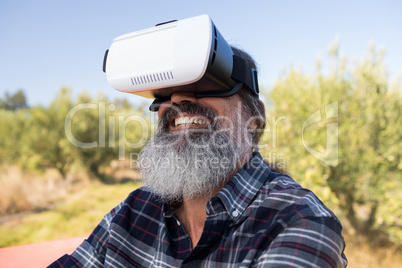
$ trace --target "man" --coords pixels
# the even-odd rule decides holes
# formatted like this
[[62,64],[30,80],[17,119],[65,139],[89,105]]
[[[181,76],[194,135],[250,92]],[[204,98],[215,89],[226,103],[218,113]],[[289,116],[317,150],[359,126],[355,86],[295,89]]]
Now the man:
[[[138,167],[145,185],[131,193],[128,198],[106,215],[87,240],[70,255],[65,255],[49,267],[345,267],[347,262],[343,252],[345,246],[341,233],[341,225],[335,215],[308,189],[303,188],[288,176],[271,171],[258,152],[257,146],[265,125],[264,107],[257,94],[244,85],[237,93],[228,97],[197,97],[196,93],[188,90],[175,90],[158,105],[158,128],[152,139],[147,143],[138,158]],[[233,52],[244,60],[251,69],[255,69],[255,64],[249,55],[232,47]]]

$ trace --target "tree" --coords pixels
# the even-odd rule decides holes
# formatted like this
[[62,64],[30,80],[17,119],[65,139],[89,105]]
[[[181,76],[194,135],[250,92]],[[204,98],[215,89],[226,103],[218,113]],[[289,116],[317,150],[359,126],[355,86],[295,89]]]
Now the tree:
[[[108,166],[113,159],[119,159],[129,157],[129,153],[138,153],[142,146],[149,137],[149,128],[143,129],[141,124],[138,124],[138,121],[142,122],[146,121],[143,117],[143,113],[134,108],[127,100],[120,100],[116,103],[111,103],[102,94],[95,99],[91,99],[88,95],[83,94],[78,97],[78,102],[67,116],[66,121],[69,129],[65,129],[66,133],[69,131],[70,143],[73,143],[76,148],[78,154],[78,158],[81,162],[91,173],[97,177],[101,177],[99,170],[100,166]],[[139,145],[132,148],[128,145]]]
[[142,147],[125,148],[132,144],[143,144],[149,136],[149,128],[144,130],[136,122],[144,122],[143,113],[136,110],[129,102],[121,100],[118,107],[101,95],[95,99],[86,94],[81,94],[75,102],[71,99],[71,90],[63,87],[58,93],[55,99],[48,107],[38,106],[14,111],[1,109],[0,114],[2,118],[0,129],[5,136],[0,141],[0,161],[9,164],[17,164],[26,170],[43,171],[49,168],[56,168],[65,179],[74,166],[84,168],[97,178],[100,178],[99,168],[110,164],[111,160],[129,156],[129,153],[137,153]]
[[64,134],[64,120],[68,112],[72,107],[71,94],[71,90],[63,87],[58,93],[55,100],[51,103],[49,107],[34,107],[29,110],[24,132],[19,142],[20,151],[19,162],[25,168],[31,170],[43,170],[47,168],[56,168],[64,178],[72,165],[76,160],[77,154],[75,147],[70,144]]
[[[76,148],[78,155],[77,161],[78,159],[94,176],[99,177],[99,167],[103,165],[108,165],[113,158],[117,156],[114,147],[108,146],[107,142],[109,141],[109,133],[106,126],[108,125],[107,121],[110,115],[110,111],[106,108],[109,103],[105,98],[101,96],[97,100],[92,98],[86,94],[81,94],[78,98],[77,102],[74,106],[75,111],[72,114],[70,109],[70,112],[66,117],[66,121],[71,120],[70,125],[65,125],[66,135],[70,130],[74,141],[69,137],[69,142]],[[70,126],[71,130],[66,129]]]
[[[402,241],[402,214],[401,210],[402,198],[398,192],[402,184],[402,117],[402,100],[401,93],[402,85],[398,84],[392,89],[388,84],[383,58],[384,52],[376,52],[373,45],[366,58],[347,68],[345,58],[339,56],[337,47],[331,51],[333,66],[326,75],[318,67],[315,76],[308,76],[299,71],[292,69],[283,77],[277,81],[271,92],[270,100],[274,105],[269,112],[271,116],[287,118],[277,124],[275,145],[271,135],[265,135],[265,142],[271,144],[269,154],[276,153],[285,159],[292,172],[303,185],[314,190],[324,201],[332,206],[338,206],[351,225],[356,231],[371,234],[377,230],[384,230],[396,240]],[[332,134],[332,144],[327,144]],[[305,177],[299,178],[304,173]]]
[[0,109],[0,119],[1,117],[0,126],[0,133],[4,134],[0,140],[0,163],[15,164],[17,163],[20,153],[20,146],[21,138],[26,128],[25,128],[28,115],[27,111],[19,111],[15,112],[7,110]]
[[15,111],[22,108],[27,108],[27,103],[25,93],[20,88],[15,94],[11,95],[7,92],[5,95],[5,96],[4,100],[0,100],[0,109],[4,109],[8,110]]

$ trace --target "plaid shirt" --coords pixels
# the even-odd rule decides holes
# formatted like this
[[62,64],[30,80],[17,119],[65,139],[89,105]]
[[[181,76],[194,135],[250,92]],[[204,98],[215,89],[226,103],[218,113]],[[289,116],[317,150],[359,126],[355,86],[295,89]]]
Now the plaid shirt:
[[258,152],[231,180],[217,195],[210,199],[206,207],[207,217],[202,236],[193,250],[191,240],[177,217],[168,206],[154,197],[147,186],[141,187],[130,194],[127,199],[106,215],[90,236],[70,255],[65,255],[55,262],[49,267],[321,267],[346,267],[347,261],[343,253],[345,245],[341,232],[341,225],[335,215],[310,191],[302,187],[289,177],[270,171]]

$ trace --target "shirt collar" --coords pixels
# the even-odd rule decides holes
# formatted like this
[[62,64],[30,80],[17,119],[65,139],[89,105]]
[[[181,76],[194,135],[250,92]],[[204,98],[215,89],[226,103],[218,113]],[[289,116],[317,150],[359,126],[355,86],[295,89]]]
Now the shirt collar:
[[[225,208],[232,219],[235,221],[240,218],[240,217],[258,192],[261,187],[265,182],[271,172],[260,154],[261,153],[255,153],[250,161],[240,170],[234,176],[215,197],[220,199],[223,203]],[[212,213],[213,206],[211,205],[207,205],[207,214]],[[209,202],[213,202],[212,198]]]
[[[253,156],[248,163],[245,164],[223,188],[219,191],[217,195],[210,200],[207,205],[207,214],[213,213],[214,207],[212,204],[214,200],[219,199],[221,200],[227,212],[233,221],[237,221],[240,217],[258,192],[261,187],[266,181],[271,172],[259,152],[253,154]],[[162,206],[164,216],[169,218],[173,216],[174,212],[174,205],[164,203]]]

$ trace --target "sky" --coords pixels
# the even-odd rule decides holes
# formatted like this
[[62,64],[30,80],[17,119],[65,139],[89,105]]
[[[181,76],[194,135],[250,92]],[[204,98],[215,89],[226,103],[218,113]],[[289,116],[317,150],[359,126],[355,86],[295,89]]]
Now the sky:
[[183,19],[203,14],[208,14],[227,41],[249,52],[258,63],[260,86],[267,89],[273,86],[277,77],[291,66],[295,67],[302,66],[306,73],[313,72],[318,55],[327,55],[328,47],[338,38],[341,53],[348,57],[361,58],[367,53],[370,42],[375,42],[376,48],[386,48],[385,60],[390,78],[402,75],[402,1],[380,0],[331,1],[323,0],[252,0],[248,1],[228,0],[207,0],[199,1],[171,0],[167,1],[155,0],[144,1],[128,0],[75,0],[0,0],[0,98],[7,92],[13,94],[19,89],[24,89],[29,105],[48,105],[62,87],[69,87],[75,97],[84,91],[95,97],[100,91],[110,99],[127,97],[132,103],[142,103],[144,98],[119,92],[110,87],[102,70],[104,51],[109,48],[114,38],[120,35],[150,27],[158,23],[178,19]]

